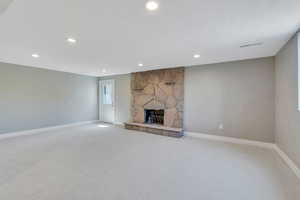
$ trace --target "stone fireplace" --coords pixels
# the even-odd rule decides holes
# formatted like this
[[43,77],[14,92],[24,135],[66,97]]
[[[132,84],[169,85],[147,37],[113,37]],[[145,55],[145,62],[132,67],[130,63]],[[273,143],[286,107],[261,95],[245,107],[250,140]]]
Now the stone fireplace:
[[139,130],[169,136],[179,137],[183,135],[183,116],[184,94],[184,69],[182,66],[181,68],[177,68],[157,70],[133,73],[131,75],[131,115],[132,121],[125,124],[125,127],[129,129]]

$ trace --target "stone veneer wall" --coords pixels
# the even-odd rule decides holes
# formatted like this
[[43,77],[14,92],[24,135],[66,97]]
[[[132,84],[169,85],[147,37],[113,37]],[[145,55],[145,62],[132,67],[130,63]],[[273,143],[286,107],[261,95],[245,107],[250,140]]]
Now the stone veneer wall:
[[144,109],[165,109],[164,122],[164,126],[178,128],[183,128],[183,116],[184,94],[184,67],[179,68],[165,69],[142,72],[132,73],[131,76],[131,91],[132,95],[131,106],[131,113],[132,121],[138,123],[144,123]]

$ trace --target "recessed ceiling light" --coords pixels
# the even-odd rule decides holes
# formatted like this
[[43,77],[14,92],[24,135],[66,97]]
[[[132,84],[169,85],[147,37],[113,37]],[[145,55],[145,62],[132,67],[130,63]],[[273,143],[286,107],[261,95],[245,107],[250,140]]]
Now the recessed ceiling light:
[[159,5],[157,2],[153,1],[148,1],[146,4],[146,6],[147,10],[152,11],[154,11],[158,9]]
[[192,57],[196,58],[200,58],[200,55],[198,54],[196,54]]
[[68,38],[67,37],[67,41],[72,44],[74,44],[78,41],[74,38],[70,38],[72,37]]
[[139,63],[138,66],[142,67],[144,65],[141,63]]
[[41,57],[38,55],[40,54],[32,54],[32,57],[37,58]]

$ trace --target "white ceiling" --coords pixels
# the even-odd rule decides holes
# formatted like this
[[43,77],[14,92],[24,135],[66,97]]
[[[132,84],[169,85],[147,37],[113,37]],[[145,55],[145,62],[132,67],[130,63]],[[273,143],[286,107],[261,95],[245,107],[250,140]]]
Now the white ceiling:
[[[273,56],[299,28],[300,22],[300,0],[178,0],[157,0],[160,6],[158,11],[150,12],[145,9],[146,0],[25,0],[15,0],[6,11],[0,17],[0,61],[56,70],[96,76],[127,73],[131,72],[179,66],[187,66],[261,57]],[[238,46],[255,42],[264,42],[262,46],[243,48]],[[71,36],[78,40],[77,45],[71,45],[66,42],[66,38]],[[202,55],[199,59],[192,58],[195,53]],[[34,53],[38,53],[40,58],[30,57]],[[142,67],[137,66],[141,61],[145,65]],[[105,67],[106,73],[101,72]]]

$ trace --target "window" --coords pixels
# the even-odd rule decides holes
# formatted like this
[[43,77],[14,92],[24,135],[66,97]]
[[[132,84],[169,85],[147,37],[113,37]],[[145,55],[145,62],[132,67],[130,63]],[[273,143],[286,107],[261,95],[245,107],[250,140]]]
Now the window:
[[102,102],[103,100],[103,104],[107,105],[111,105],[112,103],[112,84],[108,83],[107,84],[103,84],[102,93],[103,91],[102,98],[103,96]]
[[300,111],[300,31],[298,34],[298,111]]

